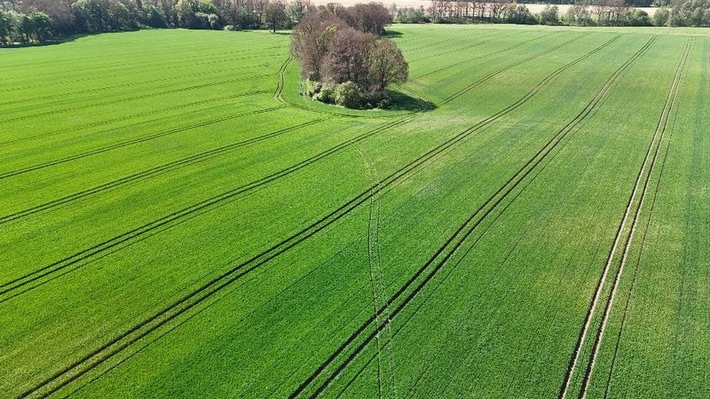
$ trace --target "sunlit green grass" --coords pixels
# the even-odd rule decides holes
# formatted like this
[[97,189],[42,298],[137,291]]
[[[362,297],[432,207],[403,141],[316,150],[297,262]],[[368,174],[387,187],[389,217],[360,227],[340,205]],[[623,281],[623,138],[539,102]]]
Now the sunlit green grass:
[[[329,397],[552,397],[558,394],[595,288],[668,93],[683,46],[691,35],[695,42],[674,112],[672,133],[661,146],[669,149],[654,208],[649,199],[642,211],[649,231],[644,242],[636,233],[637,256],[626,268],[589,392],[598,397],[609,386],[611,396],[699,396],[707,390],[706,314],[705,255],[708,184],[707,151],[708,39],[704,30],[583,29],[532,27],[401,25],[391,27],[410,65],[410,82],[394,90],[431,106],[355,112],[302,99],[296,61],[287,64],[289,36],[254,32],[148,31],[92,36],[52,47],[15,49],[0,53],[0,266],[0,391],[10,396],[75,393],[87,397],[283,397],[330,383],[322,393]],[[215,291],[153,329],[151,322],[180,308],[183,299],[202,293],[211,280],[221,284]],[[417,272],[441,251],[454,251],[421,287]],[[377,323],[393,318],[374,339],[371,315],[391,297],[392,304]],[[654,35],[660,36],[637,58],[633,58]],[[472,225],[478,223],[465,238],[457,232]],[[630,310],[619,335],[628,297]],[[352,336],[353,344],[338,350]]]

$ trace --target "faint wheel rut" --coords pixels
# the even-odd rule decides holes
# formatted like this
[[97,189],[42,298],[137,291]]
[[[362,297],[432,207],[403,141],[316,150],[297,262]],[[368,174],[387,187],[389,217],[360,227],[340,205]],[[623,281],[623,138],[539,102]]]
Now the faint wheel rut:
[[394,360],[392,348],[392,340],[393,336],[390,323],[391,317],[388,311],[381,315],[376,312],[385,305],[387,297],[386,287],[380,254],[380,224],[381,204],[380,199],[383,188],[380,184],[380,179],[374,162],[369,161],[366,155],[358,148],[360,154],[370,179],[374,183],[370,198],[368,217],[368,224],[367,247],[370,279],[372,291],[373,313],[378,325],[383,318],[385,327],[376,337],[378,373],[378,398],[398,398],[394,373]]

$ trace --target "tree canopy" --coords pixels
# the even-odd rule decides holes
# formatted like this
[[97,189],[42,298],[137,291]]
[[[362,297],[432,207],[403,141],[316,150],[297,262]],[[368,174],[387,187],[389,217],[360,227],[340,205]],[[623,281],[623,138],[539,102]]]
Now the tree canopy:
[[388,85],[406,81],[408,74],[408,66],[401,52],[393,42],[386,38],[376,36],[384,33],[384,27],[392,21],[389,13],[381,4],[368,4],[363,7],[359,5],[349,8],[331,5],[317,9],[311,9],[293,30],[292,37],[292,55],[299,60],[301,68],[301,77],[308,82],[307,94],[321,101],[334,103],[352,108],[368,108],[380,105],[388,98],[386,89]]
[[243,29],[270,29],[289,28],[301,19],[308,5],[308,0],[293,0],[288,9],[284,0],[28,0],[16,1],[0,0],[0,44],[5,45],[20,42],[27,44],[32,43],[40,43],[49,38],[58,38],[75,34],[133,30],[143,27],[165,28],[222,29],[236,30]]

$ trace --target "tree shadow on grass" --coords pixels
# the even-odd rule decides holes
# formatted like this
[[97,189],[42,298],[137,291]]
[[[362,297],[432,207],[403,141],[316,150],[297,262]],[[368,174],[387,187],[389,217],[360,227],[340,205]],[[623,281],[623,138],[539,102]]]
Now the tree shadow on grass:
[[403,33],[393,30],[386,30],[385,33],[385,37],[390,38],[398,38],[403,36]]
[[387,91],[390,99],[389,104],[385,109],[394,110],[401,110],[419,112],[431,111],[437,108],[435,104],[424,99],[412,96],[406,93],[395,90],[389,89]]
[[42,42],[24,43],[26,42],[14,42],[4,45],[0,45],[0,49],[15,49],[33,47],[43,47],[57,45],[65,43],[72,42],[76,40],[87,36],[91,36],[91,34],[72,34],[74,35],[65,36],[46,40]]

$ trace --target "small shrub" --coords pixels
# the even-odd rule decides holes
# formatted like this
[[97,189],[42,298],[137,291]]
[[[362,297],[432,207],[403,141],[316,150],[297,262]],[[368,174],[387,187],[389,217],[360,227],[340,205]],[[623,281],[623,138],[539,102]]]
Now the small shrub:
[[349,108],[359,109],[365,107],[366,99],[358,85],[350,81],[336,85],[334,88],[334,99],[336,104]]
[[321,86],[317,92],[313,94],[313,99],[321,102],[333,104],[331,103],[337,103],[335,91],[334,87]]

